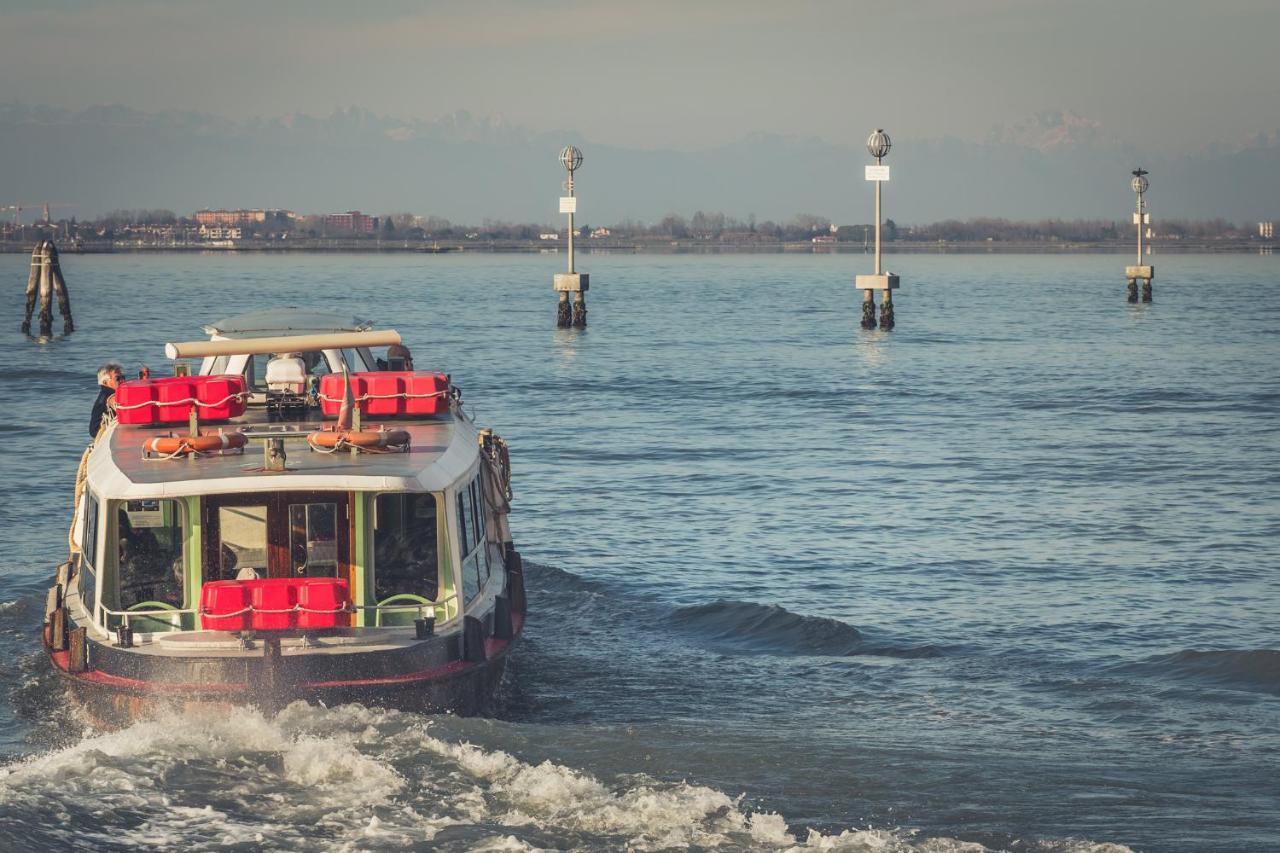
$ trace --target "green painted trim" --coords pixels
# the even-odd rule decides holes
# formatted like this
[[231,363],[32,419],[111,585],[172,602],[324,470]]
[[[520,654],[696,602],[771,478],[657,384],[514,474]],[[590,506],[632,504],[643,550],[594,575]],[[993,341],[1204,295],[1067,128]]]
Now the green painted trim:
[[[197,496],[189,496],[183,501],[185,505],[187,537],[186,544],[186,575],[184,609],[198,608],[203,580],[203,555],[201,498]],[[194,615],[186,615],[183,620],[189,620],[187,626],[190,631],[198,629],[198,617]]]
[[[120,594],[118,578],[119,526],[117,522],[118,512],[125,501],[110,499],[102,502],[100,509],[105,508],[105,514],[100,515],[99,539],[103,541],[102,558],[97,571],[99,586],[95,601],[113,610],[120,610]],[[100,625],[110,631],[118,627],[121,618],[102,613]]]
[[367,624],[367,615],[363,608],[372,595],[368,587],[372,574],[367,570],[370,564],[368,546],[372,538],[368,519],[372,518],[369,508],[370,494],[363,492],[354,492],[354,517],[353,521],[354,537],[352,544],[352,562],[355,573],[355,581],[352,593],[356,607],[356,625],[362,627]]
[[[446,490],[435,494],[438,508],[437,517],[437,549],[441,557],[440,571],[441,589],[440,599],[444,604],[436,607],[436,620],[442,622],[448,621],[456,616],[457,602],[458,579],[455,575],[452,557],[453,553],[453,538],[450,534],[448,519],[450,515],[450,493]],[[452,609],[448,606],[450,601],[454,602]]]

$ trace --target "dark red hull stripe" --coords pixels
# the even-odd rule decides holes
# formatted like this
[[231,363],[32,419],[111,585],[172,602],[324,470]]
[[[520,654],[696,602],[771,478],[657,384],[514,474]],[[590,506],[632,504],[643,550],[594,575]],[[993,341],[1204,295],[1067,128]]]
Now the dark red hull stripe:
[[[72,678],[106,687],[112,687],[126,690],[171,693],[226,693],[247,692],[250,685],[243,683],[188,683],[166,682],[129,678],[93,670],[75,674],[69,673],[69,651],[49,651],[50,657],[56,667]],[[435,668],[395,676],[364,679],[336,680],[297,683],[293,688],[302,690],[388,686],[396,686],[451,678],[469,669],[483,667],[484,663],[469,664],[460,660]],[[512,641],[490,638],[485,640],[486,662],[505,653]],[[513,634],[518,637],[523,627],[523,615],[512,614]]]

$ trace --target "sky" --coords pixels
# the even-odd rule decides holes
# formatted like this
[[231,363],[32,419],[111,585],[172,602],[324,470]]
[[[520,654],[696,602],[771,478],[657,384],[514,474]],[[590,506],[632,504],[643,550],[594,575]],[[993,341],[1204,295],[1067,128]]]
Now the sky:
[[880,126],[899,138],[981,140],[1042,110],[1070,112],[1097,124],[1110,139],[1164,156],[1194,153],[1212,144],[1231,146],[1280,127],[1280,60],[1276,60],[1280,0],[914,0],[639,2],[373,2],[224,0],[214,3],[131,0],[0,0],[0,72],[5,100],[73,109],[116,103],[148,111],[175,109],[212,113],[237,120],[302,113],[324,115],[355,105],[382,115],[428,119],[463,110],[540,132],[569,130],[588,142],[643,149],[698,150],[765,133],[855,143]]

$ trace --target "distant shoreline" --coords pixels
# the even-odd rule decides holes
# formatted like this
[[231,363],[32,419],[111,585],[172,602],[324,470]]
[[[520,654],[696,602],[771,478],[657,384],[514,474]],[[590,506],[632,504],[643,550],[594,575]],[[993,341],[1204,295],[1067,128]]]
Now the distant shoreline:
[[[379,240],[336,240],[310,239],[294,241],[243,240],[225,244],[156,244],[127,241],[100,241],[58,244],[62,254],[209,253],[404,253],[449,254],[465,253],[564,254],[568,247],[539,241],[510,241],[470,240],[455,242]],[[816,244],[806,242],[715,243],[697,240],[649,241],[594,240],[578,242],[575,248],[581,254],[867,254],[871,251],[856,243]],[[1132,242],[960,241],[934,242],[897,241],[883,245],[884,254],[1132,254],[1135,248]],[[1174,242],[1157,242],[1153,248],[1156,254],[1249,253],[1271,254],[1280,243],[1256,240],[1223,240],[1195,241],[1181,240]],[[0,243],[0,254],[30,254],[33,245],[14,242]]]

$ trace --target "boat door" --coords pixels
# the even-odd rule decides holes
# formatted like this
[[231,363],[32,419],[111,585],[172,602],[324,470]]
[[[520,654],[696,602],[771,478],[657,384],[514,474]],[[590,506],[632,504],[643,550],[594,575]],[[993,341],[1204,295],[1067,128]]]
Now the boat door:
[[203,527],[204,581],[258,578],[339,577],[353,583],[351,554],[351,497],[350,493],[309,491],[264,494],[217,495],[204,498],[202,517]]

